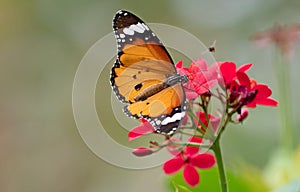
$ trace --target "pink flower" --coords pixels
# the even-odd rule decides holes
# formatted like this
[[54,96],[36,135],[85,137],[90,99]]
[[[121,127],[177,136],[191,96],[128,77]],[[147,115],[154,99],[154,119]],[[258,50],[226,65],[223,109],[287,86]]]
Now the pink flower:
[[[208,153],[199,154],[199,147],[189,146],[187,146],[182,153],[178,154],[173,158],[165,162],[163,166],[163,169],[166,174],[173,174],[180,170],[182,167],[183,169],[183,176],[185,181],[191,186],[196,186],[200,181],[200,177],[198,172],[196,168],[205,169],[211,168],[215,163],[216,161],[213,155]],[[192,137],[189,142],[199,143],[203,142],[201,138]]]
[[136,127],[129,131],[128,136],[129,141],[131,141],[142,136],[143,135],[155,132],[155,131],[152,125],[147,121],[143,119],[141,119],[142,124],[137,126],[138,127]]
[[275,44],[280,50],[282,55],[289,59],[293,58],[295,52],[296,42],[300,40],[300,24],[282,25],[278,25],[278,24],[273,27],[264,31],[256,33],[252,38],[252,39],[258,46],[263,47],[264,47],[271,44]]
[[205,93],[206,93],[217,84],[217,71],[216,69],[217,65],[212,65],[208,67],[206,62],[204,59],[200,58],[192,62],[192,63],[189,68],[183,68],[182,65],[182,61],[181,61],[176,64],[177,71],[182,75],[186,75],[189,79],[189,81],[184,85],[185,89],[185,92],[188,99],[193,99]]

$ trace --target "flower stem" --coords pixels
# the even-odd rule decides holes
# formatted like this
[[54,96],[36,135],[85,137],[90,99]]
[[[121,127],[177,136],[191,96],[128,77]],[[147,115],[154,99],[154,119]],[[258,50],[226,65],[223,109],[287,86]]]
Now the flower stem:
[[291,98],[289,94],[291,93],[290,87],[289,74],[289,64],[282,54],[280,54],[279,50],[276,51],[277,59],[275,63],[274,61],[275,67],[274,66],[277,79],[279,96],[279,106],[281,122],[280,135],[281,145],[286,151],[290,151],[293,149],[294,145],[293,126],[292,113],[292,109]]
[[212,147],[211,148],[214,152],[215,154],[218,167],[220,180],[221,190],[221,192],[227,192],[228,190],[227,183],[228,185],[227,180],[225,170],[223,162],[222,153],[220,146],[220,134],[215,141]]

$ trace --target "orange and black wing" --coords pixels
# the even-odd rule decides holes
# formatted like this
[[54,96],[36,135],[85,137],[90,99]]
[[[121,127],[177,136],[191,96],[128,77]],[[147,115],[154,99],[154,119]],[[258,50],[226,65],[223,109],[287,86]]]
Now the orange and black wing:
[[136,96],[150,89],[156,85],[163,83],[168,77],[177,73],[170,55],[152,30],[140,19],[131,13],[122,10],[117,12],[113,21],[113,26],[118,48],[117,58],[111,72],[110,80],[113,90],[120,101],[129,104],[123,110],[128,116],[136,118],[145,118],[151,123],[158,132],[170,134],[177,128],[184,114],[183,109],[185,98],[182,85],[180,83],[166,88],[142,100],[135,100]]

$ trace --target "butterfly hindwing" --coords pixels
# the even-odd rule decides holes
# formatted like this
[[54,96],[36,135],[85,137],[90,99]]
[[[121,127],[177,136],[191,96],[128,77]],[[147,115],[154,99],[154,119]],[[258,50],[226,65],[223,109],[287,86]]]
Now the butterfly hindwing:
[[185,96],[181,82],[158,91],[153,94],[146,94],[147,97],[137,100],[137,96],[142,94],[147,91],[164,83],[167,78],[177,73],[170,55],[152,30],[140,19],[134,15],[126,11],[118,11],[113,20],[113,27],[117,43],[118,51],[117,59],[112,69],[110,81],[114,91],[120,101],[128,104],[124,109],[125,113],[130,117],[147,119],[157,131],[166,134],[172,134],[177,127],[178,127],[184,113],[182,110],[185,104]]

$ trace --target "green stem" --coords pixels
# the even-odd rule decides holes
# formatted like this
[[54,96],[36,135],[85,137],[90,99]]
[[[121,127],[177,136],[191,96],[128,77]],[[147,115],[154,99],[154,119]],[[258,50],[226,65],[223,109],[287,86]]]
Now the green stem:
[[221,192],[226,192],[228,191],[227,180],[224,166],[223,162],[222,153],[220,146],[220,134],[215,141],[212,147],[210,148],[214,151],[218,167],[220,180],[221,190]]
[[293,150],[294,142],[292,112],[292,107],[290,94],[291,92],[290,88],[289,73],[289,64],[285,58],[283,58],[282,54],[280,54],[279,50],[277,50],[276,55],[278,55],[276,61],[274,62],[274,66],[278,85],[279,99],[279,106],[281,122],[280,132],[280,136],[281,146],[287,151],[291,151]]
[[[226,176],[225,168],[223,162],[222,153],[220,145],[220,140],[221,136],[227,125],[231,120],[231,115],[227,114],[228,115],[225,115],[222,121],[222,125],[216,139],[211,147],[211,148],[214,152],[218,166],[221,189],[221,192],[226,192],[228,191],[228,187],[227,184],[228,184]],[[228,109],[228,106],[225,108]]]

